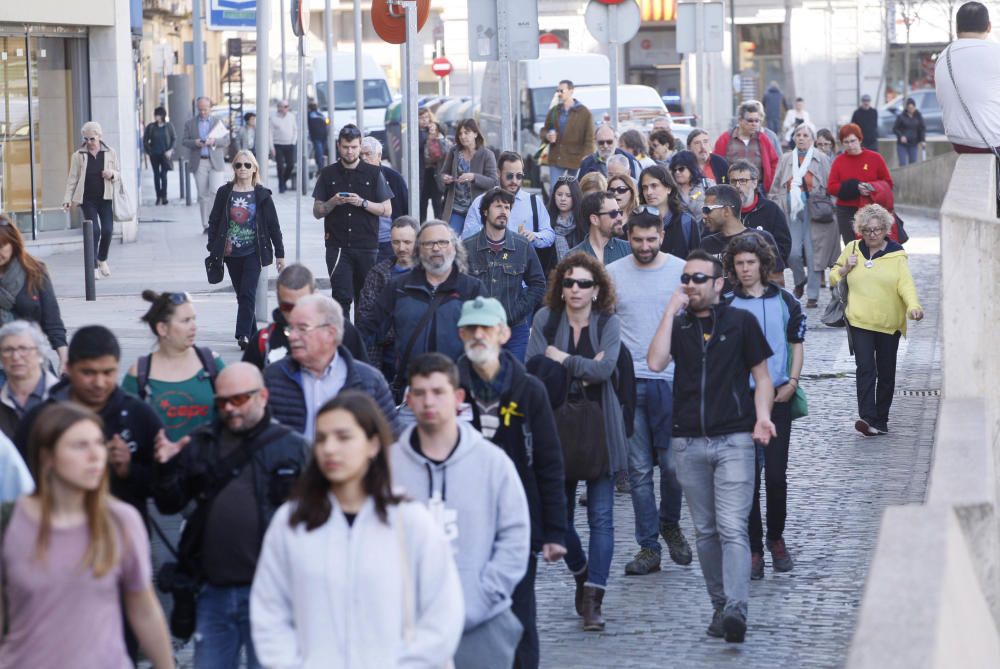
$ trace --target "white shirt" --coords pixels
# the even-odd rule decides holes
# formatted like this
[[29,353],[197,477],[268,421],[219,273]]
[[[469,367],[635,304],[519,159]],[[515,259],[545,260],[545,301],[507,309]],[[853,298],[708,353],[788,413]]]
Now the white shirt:
[[279,114],[274,114],[271,119],[272,144],[279,145],[289,145],[296,144],[297,140],[297,125],[294,116],[290,111],[283,116]]
[[936,93],[941,110],[945,133],[951,142],[972,147],[987,148],[963,109],[948,71],[947,54],[950,50],[955,82],[979,129],[993,148],[1000,145],[1000,43],[993,40],[962,38],[954,41],[939,55],[935,69]]
[[[522,224],[527,231],[534,231],[532,206],[530,200],[531,195],[522,189],[517,192],[508,220],[508,229],[517,233]],[[538,218],[538,231],[532,245],[537,248],[545,248],[554,245],[555,237],[548,212],[539,195],[536,200]],[[465,239],[478,233],[483,227],[479,209],[483,194],[472,201],[466,217],[461,237]]]
[[343,359],[335,353],[333,358],[321,376],[316,376],[304,367],[301,368],[301,373],[305,405],[307,414],[304,436],[311,443],[315,435],[315,421],[318,410],[329,400],[336,396],[343,388],[347,380],[348,368]]

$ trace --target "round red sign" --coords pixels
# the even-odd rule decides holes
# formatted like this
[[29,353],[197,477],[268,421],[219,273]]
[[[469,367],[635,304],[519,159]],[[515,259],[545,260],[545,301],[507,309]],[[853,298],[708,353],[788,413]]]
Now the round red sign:
[[437,57],[432,61],[431,68],[434,74],[442,78],[447,76],[452,72],[453,68],[451,63],[446,57]]

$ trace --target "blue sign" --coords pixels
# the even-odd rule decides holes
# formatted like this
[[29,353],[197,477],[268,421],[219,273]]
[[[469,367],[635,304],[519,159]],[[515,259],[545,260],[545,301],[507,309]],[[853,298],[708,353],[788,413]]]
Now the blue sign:
[[208,0],[207,23],[208,29],[219,30],[256,31],[256,0]]

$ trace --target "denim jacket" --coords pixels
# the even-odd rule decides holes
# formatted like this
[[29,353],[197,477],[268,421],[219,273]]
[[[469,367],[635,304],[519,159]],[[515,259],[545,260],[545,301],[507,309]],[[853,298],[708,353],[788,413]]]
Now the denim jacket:
[[468,258],[469,274],[481,280],[486,288],[486,296],[498,299],[503,305],[508,317],[508,324],[512,326],[520,324],[534,311],[544,295],[546,284],[545,276],[536,252],[525,237],[508,230],[501,253],[495,253],[489,248],[485,228],[478,234],[464,240]]

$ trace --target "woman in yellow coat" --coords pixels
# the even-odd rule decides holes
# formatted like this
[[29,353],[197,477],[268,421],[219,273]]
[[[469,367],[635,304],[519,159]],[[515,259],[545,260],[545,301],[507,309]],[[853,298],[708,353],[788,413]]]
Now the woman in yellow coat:
[[888,431],[888,418],[895,387],[896,357],[900,335],[906,333],[906,318],[921,321],[923,314],[905,252],[901,246],[887,237],[894,218],[884,207],[872,204],[859,209],[854,219],[854,232],[862,237],[847,244],[831,272],[831,285],[846,279],[848,287],[848,302],[846,314],[857,367],[856,380],[859,415],[855,428],[865,436],[885,435]]

